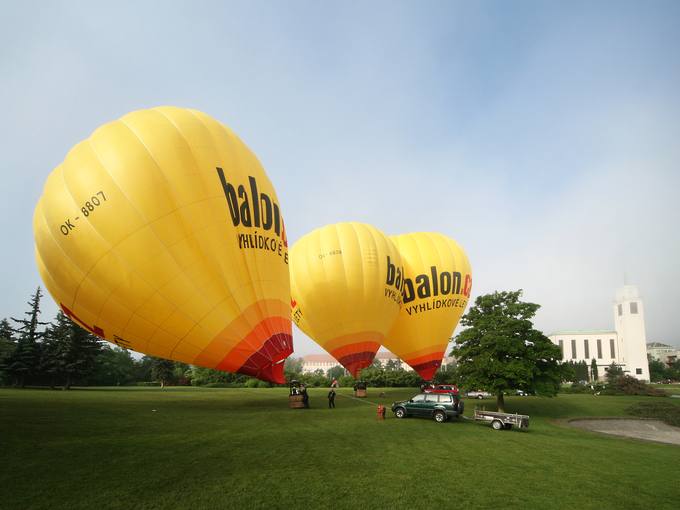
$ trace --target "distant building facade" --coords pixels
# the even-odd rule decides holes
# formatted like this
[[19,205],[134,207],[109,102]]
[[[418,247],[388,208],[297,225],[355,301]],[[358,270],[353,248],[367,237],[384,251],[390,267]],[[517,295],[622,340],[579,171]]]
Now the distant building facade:
[[613,306],[614,330],[560,331],[549,335],[550,340],[561,348],[563,361],[585,362],[590,366],[593,358],[597,361],[599,378],[604,378],[609,367],[613,362],[621,367],[626,374],[644,381],[650,381],[643,305],[636,286],[626,285],[617,291]]
[[[310,354],[302,357],[303,364],[302,369],[302,373],[310,373],[320,369],[325,373],[330,369],[336,366],[341,366],[337,360],[328,354]],[[379,362],[383,368],[391,362],[393,366],[401,368],[408,371],[413,371],[411,367],[389,351],[380,350],[376,353],[375,360]],[[442,368],[445,368],[451,364],[455,364],[455,357],[444,357],[442,360]]]
[[672,346],[657,342],[647,343],[647,353],[652,359],[660,361],[668,365],[670,365],[680,358],[680,350]]

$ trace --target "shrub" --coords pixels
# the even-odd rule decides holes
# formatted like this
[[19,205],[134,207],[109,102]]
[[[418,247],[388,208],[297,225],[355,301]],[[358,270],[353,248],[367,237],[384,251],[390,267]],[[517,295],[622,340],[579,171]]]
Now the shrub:
[[625,376],[620,376],[613,380],[601,393],[608,395],[637,395],[663,397],[667,396],[666,393],[661,390],[654,388],[640,380],[630,376],[624,375]]
[[625,410],[627,414],[644,418],[658,419],[672,426],[680,426],[680,406],[665,402],[654,401],[652,402],[640,402],[632,405]]

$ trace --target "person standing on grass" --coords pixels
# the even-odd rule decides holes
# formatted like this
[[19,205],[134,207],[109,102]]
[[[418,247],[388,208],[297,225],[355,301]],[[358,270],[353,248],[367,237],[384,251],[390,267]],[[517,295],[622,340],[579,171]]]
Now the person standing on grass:
[[335,408],[335,398],[336,394],[333,388],[331,388],[328,394],[328,404],[329,408]]
[[309,397],[306,386],[304,384],[302,387],[301,393],[303,397],[303,402],[304,408],[309,408]]

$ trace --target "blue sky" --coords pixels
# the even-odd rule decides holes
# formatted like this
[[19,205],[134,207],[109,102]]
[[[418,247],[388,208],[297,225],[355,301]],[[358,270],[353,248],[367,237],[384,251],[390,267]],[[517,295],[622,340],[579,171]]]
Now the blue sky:
[[[390,234],[424,230],[440,231],[458,240],[468,250],[474,273],[473,296],[490,291],[523,288],[527,299],[543,304],[535,323],[544,330],[613,328],[611,302],[624,277],[639,286],[646,307],[648,340],[680,345],[680,319],[676,307],[680,270],[680,207],[676,196],[680,186],[680,2],[508,2],[118,2],[105,5],[92,2],[1,2],[0,7],[0,157],[3,248],[0,252],[0,317],[22,314],[29,296],[40,283],[33,259],[31,216],[45,179],[70,148],[99,125],[138,108],[167,104],[199,108],[232,127],[260,158],[278,191],[291,241],[325,223],[352,220],[370,222]],[[296,331],[297,355],[321,350]],[[45,312],[51,317],[57,309],[46,301]]]

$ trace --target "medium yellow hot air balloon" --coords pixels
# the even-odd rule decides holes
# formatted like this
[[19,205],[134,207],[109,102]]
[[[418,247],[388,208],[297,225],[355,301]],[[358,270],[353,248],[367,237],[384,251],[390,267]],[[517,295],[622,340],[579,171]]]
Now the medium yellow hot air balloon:
[[403,302],[399,315],[383,344],[387,348],[417,371],[424,380],[431,380],[439,367],[452,334],[467,305],[470,296],[472,280],[470,263],[463,249],[453,240],[439,233],[411,233],[390,237],[400,252],[404,269]]
[[343,365],[354,377],[358,377],[361,370],[371,364],[377,350],[398,315],[401,298],[400,289],[403,279],[400,255],[395,246],[381,231],[367,224],[350,222],[330,225],[317,229],[298,240],[291,249],[291,283],[293,319],[300,329],[317,342]]
[[285,231],[276,192],[256,157],[232,131],[200,111],[171,107],[139,110],[98,128],[88,139],[76,145],[48,178],[33,217],[37,265],[45,285],[65,313],[78,324],[108,341],[146,354],[284,383],[282,362],[292,351],[288,255]]

